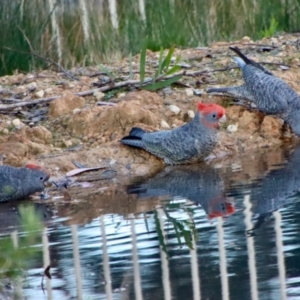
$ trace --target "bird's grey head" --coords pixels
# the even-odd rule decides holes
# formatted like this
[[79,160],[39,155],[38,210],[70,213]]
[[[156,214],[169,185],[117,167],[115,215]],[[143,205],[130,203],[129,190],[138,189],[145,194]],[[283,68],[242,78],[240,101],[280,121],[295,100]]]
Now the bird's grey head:
[[200,120],[206,127],[211,128],[219,128],[219,122],[225,122],[226,120],[225,110],[223,107],[216,104],[204,104],[199,102],[198,105],[199,114]]
[[34,192],[43,191],[45,187],[45,184],[46,182],[49,178],[50,177],[48,173],[40,167],[32,167],[32,165],[28,166],[28,164],[25,169],[27,181],[27,185],[24,185],[28,188],[28,192]]

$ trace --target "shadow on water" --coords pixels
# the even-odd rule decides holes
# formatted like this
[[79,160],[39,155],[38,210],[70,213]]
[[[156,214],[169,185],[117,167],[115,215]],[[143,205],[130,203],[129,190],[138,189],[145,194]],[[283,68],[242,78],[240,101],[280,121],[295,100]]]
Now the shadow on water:
[[[22,296],[33,299],[184,299],[211,299],[292,299],[300,297],[300,242],[299,238],[300,224],[300,146],[292,152],[285,150],[259,154],[252,153],[245,157],[223,162],[215,166],[203,165],[168,167],[151,178],[135,180],[130,186],[121,186],[116,183],[94,188],[93,192],[73,190],[78,201],[65,204],[56,203],[51,211],[43,204],[38,205],[45,222],[42,243],[34,246],[43,250],[44,260],[36,258],[30,265],[23,280]],[[6,225],[17,227],[18,218],[14,212],[16,203],[0,206],[1,232]],[[52,279],[45,280],[45,292],[40,287],[43,270],[50,263]]]

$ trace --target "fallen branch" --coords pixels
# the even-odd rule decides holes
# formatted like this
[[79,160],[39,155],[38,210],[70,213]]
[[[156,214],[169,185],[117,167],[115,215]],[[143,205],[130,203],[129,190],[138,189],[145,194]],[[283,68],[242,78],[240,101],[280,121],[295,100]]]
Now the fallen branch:
[[[140,80],[128,80],[126,81],[114,83],[111,83],[102,87],[86,91],[76,93],[77,96],[86,96],[91,95],[95,92],[99,92],[97,91],[103,92],[108,91],[114,89],[121,88],[121,87],[134,85],[135,86],[140,84]],[[144,83],[148,83],[152,81],[152,79],[150,78],[146,78],[148,79],[145,79]]]
[[53,97],[37,99],[37,100],[26,101],[20,102],[13,104],[4,105],[0,105],[0,111],[5,111],[20,107],[21,107],[38,104],[51,102],[52,101],[62,97],[63,96],[53,96]]
[[98,101],[97,104],[99,106],[113,106],[117,105],[117,103],[109,102]]
[[0,99],[1,101],[16,102],[22,102],[22,100],[13,98],[2,98]]
[[[142,85],[140,81],[141,80],[128,80],[121,82],[114,83],[110,83],[106,85],[99,88],[94,89],[76,93],[77,96],[88,96],[93,94],[96,92],[104,92],[123,87],[128,86],[134,86],[138,88],[142,88],[142,87],[147,85],[152,82],[153,78],[146,78],[143,83]],[[156,78],[156,82],[167,80],[175,77],[180,75],[185,76],[192,76],[192,77],[209,73],[227,71],[234,69],[238,69],[240,67],[236,66],[231,66],[233,67],[228,67],[217,69],[212,70],[206,69],[208,70],[189,71],[183,70],[167,76],[163,76]]]

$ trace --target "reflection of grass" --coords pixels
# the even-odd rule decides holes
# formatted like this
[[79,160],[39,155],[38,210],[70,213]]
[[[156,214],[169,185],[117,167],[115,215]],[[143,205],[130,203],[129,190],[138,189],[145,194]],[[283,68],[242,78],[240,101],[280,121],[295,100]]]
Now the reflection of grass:
[[[193,239],[196,240],[196,230],[195,225],[193,221],[193,209],[189,208],[184,208],[179,204],[172,203],[167,205],[164,209],[164,214],[167,220],[172,227],[174,229],[178,244],[181,248],[185,244],[191,249],[193,249]],[[157,211],[154,211],[154,217],[159,243],[163,251],[167,254],[167,246],[165,242],[165,237],[161,225]],[[179,220],[176,218],[171,216],[171,212],[175,210],[178,214],[178,210],[182,210],[183,213],[188,214],[188,219],[183,220]]]
[[[105,61],[109,62],[129,53],[138,54],[147,36],[147,49],[156,50],[169,48],[173,45],[179,46],[193,46],[204,45],[213,41],[223,39],[236,39],[247,35],[253,38],[260,38],[261,28],[266,28],[268,36],[277,30],[293,31],[299,29],[300,12],[297,8],[298,1],[283,2],[279,0],[269,1],[236,0],[226,1],[220,0],[178,1],[174,7],[171,1],[145,1],[146,20],[142,21],[138,6],[138,1],[131,1],[129,6],[128,1],[117,1],[117,9],[119,29],[115,29],[111,23],[107,2],[97,1],[82,1],[84,7],[80,7],[77,1],[45,1],[41,0],[29,1],[13,0],[15,1],[0,1],[0,26],[1,30],[0,49],[0,75],[15,70],[27,70],[33,67],[46,67],[46,63],[28,55],[7,50],[1,47],[7,47],[28,52],[32,50],[55,61],[60,61],[67,68],[77,64],[83,65],[94,64]],[[269,26],[270,12],[276,22]],[[50,2],[54,4],[54,8],[49,7]]]
[[28,266],[28,262],[31,258],[35,256],[37,252],[37,248],[33,246],[40,242],[41,230],[41,225],[39,216],[36,213],[34,207],[30,206],[21,206],[19,210],[21,217],[21,224],[20,231],[25,233],[18,240],[16,245],[16,241],[13,241],[11,237],[5,237],[0,239],[0,279],[8,277],[12,278],[22,274],[23,269]]

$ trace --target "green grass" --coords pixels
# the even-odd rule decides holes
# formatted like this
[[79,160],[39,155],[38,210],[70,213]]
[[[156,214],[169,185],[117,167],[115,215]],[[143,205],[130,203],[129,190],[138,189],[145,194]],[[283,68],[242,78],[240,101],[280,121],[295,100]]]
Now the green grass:
[[[117,31],[111,24],[108,2],[104,1],[101,8],[98,0],[84,1],[84,9],[80,11],[79,0],[72,2],[62,0],[39,0],[31,1],[14,0],[10,1],[0,1],[0,26],[1,30],[0,49],[0,75],[11,74],[16,70],[25,71],[47,67],[48,63],[42,60],[23,53],[5,49],[5,47],[26,52],[33,52],[61,63],[63,67],[68,68],[75,66],[95,65],[104,62],[108,63],[122,57],[139,53],[147,38],[147,48],[153,50],[166,49],[176,45],[176,47],[193,47],[201,45],[206,45],[213,41],[238,39],[247,35],[254,39],[272,35],[279,31],[296,31],[300,29],[300,0],[287,1],[283,2],[279,0],[269,1],[247,0],[213,0],[209,1],[199,0],[174,0],[175,5],[173,8],[170,0],[159,0],[145,1],[146,22],[142,21],[137,0],[117,1],[117,10],[119,27]],[[55,9],[51,10],[49,5],[52,1]],[[87,28],[88,36],[84,35]]]
[[41,243],[41,233],[42,227],[40,217],[36,212],[33,206],[19,206],[20,220],[20,225],[18,239],[18,246],[14,245],[12,238],[10,236],[6,237],[1,237],[0,242],[0,279],[8,277],[13,279],[23,274],[24,270],[28,267],[28,263],[39,253],[42,251],[34,245]]

